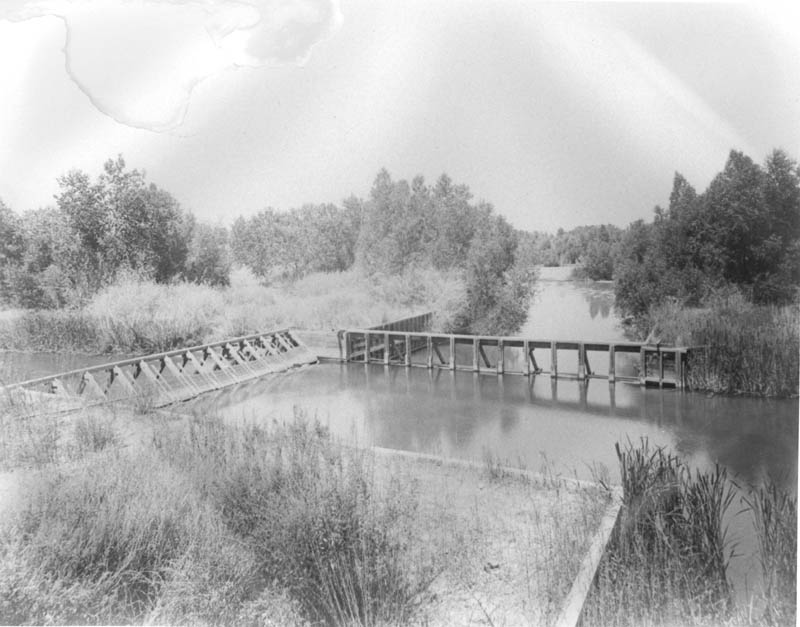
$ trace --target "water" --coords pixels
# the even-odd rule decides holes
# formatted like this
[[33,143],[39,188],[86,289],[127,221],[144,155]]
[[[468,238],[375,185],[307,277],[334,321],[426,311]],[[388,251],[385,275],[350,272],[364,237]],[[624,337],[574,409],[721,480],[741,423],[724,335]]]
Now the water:
[[[263,421],[291,419],[297,410],[330,426],[332,432],[360,443],[481,461],[489,453],[509,464],[537,471],[545,466],[551,471],[590,480],[598,467],[605,467],[612,480],[619,478],[614,443],[647,438],[651,444],[668,447],[695,468],[709,469],[719,462],[742,484],[757,484],[770,475],[796,494],[798,463],[798,399],[767,400],[716,396],[672,390],[644,389],[636,385],[593,380],[582,383],[570,380],[552,381],[547,375],[534,377],[504,376],[374,365],[329,363],[223,390],[186,406],[187,410],[218,413],[234,419],[251,418]],[[613,306],[613,288],[610,284],[567,281],[568,269],[544,269],[523,335],[539,339],[618,341],[625,339]],[[728,519],[731,537],[738,541],[741,557],[733,561],[730,573],[741,596],[759,580],[750,518],[733,515],[740,509],[738,499]],[[89,364],[83,356],[74,361],[62,356],[53,364],[54,356],[25,357],[19,354],[0,354],[0,366],[12,356],[17,371],[24,364],[30,377]],[[559,368],[574,371],[575,356],[559,355]],[[549,352],[537,357],[542,367],[549,367]],[[590,356],[601,373],[605,364],[595,356]]]

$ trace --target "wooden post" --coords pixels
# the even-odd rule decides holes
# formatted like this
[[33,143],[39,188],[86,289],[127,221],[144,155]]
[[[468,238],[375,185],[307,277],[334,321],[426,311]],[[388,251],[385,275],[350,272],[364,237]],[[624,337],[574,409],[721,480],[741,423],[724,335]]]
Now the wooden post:
[[480,372],[479,353],[479,338],[473,338],[473,372]]
[[497,372],[499,375],[503,375],[505,370],[504,355],[504,342],[501,338],[498,341],[498,351]]
[[615,373],[615,345],[611,344],[609,347],[609,364],[608,377],[609,383],[615,383],[616,376]]
[[531,358],[529,347],[529,341],[524,339],[523,344],[523,355],[525,360],[525,364],[524,373],[529,378],[531,374]]
[[390,341],[390,337],[388,331],[384,335],[384,365],[388,367],[390,360],[390,347],[389,343]]
[[411,337],[410,333],[406,333],[404,337],[405,337],[405,348],[404,365],[409,368],[411,364]]
[[551,363],[550,374],[551,378],[556,378],[558,370],[557,367],[557,342],[553,341],[551,343]]
[[585,345],[581,342],[578,346],[578,380],[584,380],[586,375],[585,368]]
[[684,387],[683,374],[683,362],[684,352],[676,349],[674,363],[675,361],[675,382],[676,388],[681,389]]
[[646,350],[643,345],[640,349],[640,370],[639,377],[640,385],[645,385],[647,373],[646,368]]
[[664,378],[664,374],[663,353],[659,346],[657,350],[658,361],[659,383],[659,388],[663,387]]
[[345,357],[345,361],[347,362],[351,361],[351,336],[349,332],[345,330],[344,335],[344,339],[343,341],[344,345]]
[[456,370],[456,354],[455,347],[456,349],[455,337],[451,335],[449,339],[450,359],[450,370]]
[[427,359],[427,368],[432,370],[433,364],[433,343],[432,338],[429,334],[427,337],[426,335]]
[[365,364],[369,362],[371,345],[370,347],[370,333],[365,331],[364,336],[364,356],[363,361]]

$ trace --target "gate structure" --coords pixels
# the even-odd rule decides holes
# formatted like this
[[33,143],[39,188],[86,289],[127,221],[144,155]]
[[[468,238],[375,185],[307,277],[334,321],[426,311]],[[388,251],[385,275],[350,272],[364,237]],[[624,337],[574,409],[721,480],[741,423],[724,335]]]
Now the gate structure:
[[0,389],[0,402],[12,403],[24,413],[40,413],[50,411],[66,411],[109,402],[140,402],[150,407],[159,407],[192,398],[200,394],[260,377],[317,362],[317,357],[300,341],[292,330],[282,329],[187,348],[123,360],[13,384]]
[[[527,339],[518,337],[485,336],[413,332],[398,332],[391,329],[372,328],[341,331],[341,360],[351,362],[378,363],[395,366],[437,368],[530,376],[547,372],[552,378],[571,378],[582,380],[593,378],[607,379],[611,383],[618,381],[628,381],[646,385],[685,387],[687,357],[692,349],[685,347],[653,345],[637,342],[601,342]],[[618,372],[616,356],[627,353],[635,356],[638,371],[634,376]],[[577,354],[577,372],[567,372],[559,369],[559,356],[566,351]],[[604,354],[607,366],[594,370],[590,361],[590,355]],[[547,370],[539,366],[535,350],[545,354],[548,362]]]

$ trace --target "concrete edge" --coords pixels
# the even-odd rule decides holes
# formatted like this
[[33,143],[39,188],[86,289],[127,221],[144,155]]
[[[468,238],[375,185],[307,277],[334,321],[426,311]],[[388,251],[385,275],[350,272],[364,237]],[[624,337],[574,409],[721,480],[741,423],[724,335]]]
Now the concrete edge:
[[577,627],[584,605],[609,540],[619,518],[622,508],[622,489],[615,486],[612,502],[607,508],[578,573],[565,600],[554,624],[557,627]]

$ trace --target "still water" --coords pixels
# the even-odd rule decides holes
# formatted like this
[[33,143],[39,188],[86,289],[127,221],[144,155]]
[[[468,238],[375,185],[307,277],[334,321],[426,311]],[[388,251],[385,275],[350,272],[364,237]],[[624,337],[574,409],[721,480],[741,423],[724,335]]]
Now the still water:
[[[606,468],[612,480],[619,478],[615,444],[647,438],[652,445],[664,446],[679,454],[693,468],[710,469],[719,462],[741,485],[761,483],[768,475],[796,494],[798,463],[798,399],[768,400],[726,397],[672,390],[646,389],[623,382],[612,386],[605,381],[550,380],[549,376],[523,377],[370,365],[329,363],[227,390],[193,405],[197,411],[216,411],[229,418],[284,421],[299,411],[328,425],[334,433],[360,443],[481,461],[489,454],[511,465],[591,479],[599,466]],[[565,269],[545,269],[523,335],[536,339],[625,340],[613,307],[613,288],[610,284],[569,281]],[[728,514],[729,538],[738,545],[729,573],[742,600],[759,582],[755,540],[749,515],[739,513],[740,503],[738,497]],[[548,354],[540,359],[547,368]]]
[[[626,383],[609,384],[605,381],[550,380],[549,376],[523,377],[373,365],[326,363],[221,391],[188,404],[186,410],[218,413],[233,419],[288,420],[299,411],[328,425],[335,434],[365,444],[481,461],[489,454],[505,463],[537,471],[546,466],[550,471],[591,480],[594,469],[605,466],[612,480],[618,478],[615,444],[647,438],[651,444],[670,448],[694,468],[707,469],[721,463],[740,484],[757,484],[769,475],[796,494],[798,463],[798,399],[767,400],[725,397],[671,390],[645,389]],[[612,284],[568,281],[568,268],[543,269],[528,320],[520,335],[538,339],[621,341],[625,338],[614,310]],[[740,509],[738,498],[728,519],[731,538],[738,542],[740,557],[732,562],[730,573],[741,595],[759,579],[751,524],[745,515],[733,515]],[[26,377],[14,372],[13,380],[86,365],[86,358],[58,357],[55,365],[40,356],[0,355],[0,371],[8,375],[11,356],[14,371],[27,367]],[[540,364],[547,369],[549,355],[542,355]]]

